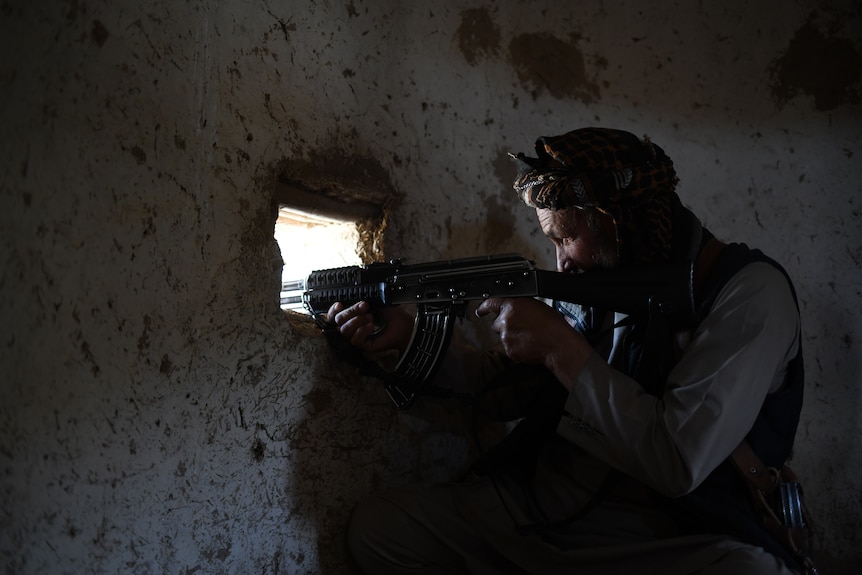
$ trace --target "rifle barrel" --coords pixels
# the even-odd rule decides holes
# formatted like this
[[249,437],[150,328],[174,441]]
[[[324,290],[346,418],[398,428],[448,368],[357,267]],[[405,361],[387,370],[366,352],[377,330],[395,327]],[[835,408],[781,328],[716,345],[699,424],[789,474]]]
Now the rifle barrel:
[[306,312],[303,299],[303,293],[306,288],[306,279],[298,279],[296,280],[290,280],[282,282],[280,298],[280,305],[282,309],[288,309],[301,312]]
[[304,291],[306,288],[306,279],[296,279],[298,280],[293,280],[283,281],[281,289],[283,291]]

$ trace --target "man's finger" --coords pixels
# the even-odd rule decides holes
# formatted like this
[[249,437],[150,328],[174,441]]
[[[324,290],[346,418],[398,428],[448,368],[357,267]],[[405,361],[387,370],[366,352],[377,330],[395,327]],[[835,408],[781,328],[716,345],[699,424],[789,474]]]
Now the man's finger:
[[337,302],[329,306],[331,307],[327,310],[326,319],[326,323],[335,323],[335,319],[337,314],[343,310],[343,305],[341,302]]
[[335,315],[335,323],[338,325],[342,325],[351,319],[367,313],[368,309],[368,305],[367,302],[362,301],[347,308],[343,309],[336,314]]
[[480,318],[488,314],[492,313],[496,315],[499,315],[502,305],[502,300],[499,298],[488,298],[481,303],[475,310],[475,315]]
[[367,347],[369,338],[370,338],[374,329],[374,325],[366,324],[357,328],[350,339],[352,345],[359,347]]

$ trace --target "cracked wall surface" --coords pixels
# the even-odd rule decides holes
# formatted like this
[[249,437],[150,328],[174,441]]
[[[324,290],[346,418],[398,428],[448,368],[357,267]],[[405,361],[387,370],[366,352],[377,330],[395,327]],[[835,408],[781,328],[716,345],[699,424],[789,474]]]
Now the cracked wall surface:
[[[681,181],[680,194],[719,238],[756,245],[783,264],[795,280],[804,322],[808,387],[793,463],[817,516],[824,573],[858,573],[861,557],[862,394],[856,380],[862,365],[862,235],[860,231],[862,10],[853,0],[781,2],[521,2],[354,0],[347,2],[53,1],[0,3],[0,318],[0,563],[5,573],[354,573],[345,552],[344,529],[354,502],[371,490],[417,481],[454,478],[469,462],[468,415],[442,401],[398,413],[379,385],[336,359],[321,336],[278,309],[280,257],[273,235],[276,180],[292,174],[342,197],[362,185],[361,199],[390,200],[384,237],[368,240],[379,252],[413,261],[515,251],[551,268],[552,252],[527,210],[516,203],[508,152],[530,152],[537,137],[597,124],[647,134],[673,157]],[[492,342],[486,332],[468,336]]]

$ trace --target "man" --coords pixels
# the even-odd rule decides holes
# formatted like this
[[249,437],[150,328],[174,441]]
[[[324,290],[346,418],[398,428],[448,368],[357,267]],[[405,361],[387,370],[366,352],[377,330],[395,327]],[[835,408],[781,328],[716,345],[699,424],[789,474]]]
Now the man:
[[[597,268],[646,266],[693,260],[697,320],[684,322],[648,314],[636,317],[558,302],[552,307],[532,298],[489,298],[476,309],[477,316],[491,315],[505,355],[475,357],[453,348],[440,380],[450,381],[456,372],[467,382],[492,382],[476,393],[478,407],[521,422],[501,445],[480,459],[470,479],[453,484],[412,486],[371,496],[357,506],[350,530],[350,548],[365,573],[662,573],[788,573],[800,565],[761,529],[751,511],[745,482],[728,458],[740,445],[749,446],[769,467],[780,467],[790,453],[801,407],[802,379],[800,322],[794,292],[783,270],[765,256],[742,245],[721,245],[680,202],[675,192],[677,180],[671,161],[659,146],[622,131],[590,127],[536,141],[536,159],[518,154],[521,170],[514,186],[523,202],[535,209],[540,227],[556,248],[558,272],[576,273]],[[366,302],[347,308],[335,303],[327,317],[356,346],[368,351],[405,348],[412,319],[400,308],[386,308],[386,328],[378,334]]]

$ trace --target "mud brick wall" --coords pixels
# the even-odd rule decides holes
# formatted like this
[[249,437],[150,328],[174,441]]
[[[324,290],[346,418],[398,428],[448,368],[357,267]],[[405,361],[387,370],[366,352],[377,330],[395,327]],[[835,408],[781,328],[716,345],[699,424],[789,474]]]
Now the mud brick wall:
[[450,405],[428,404],[399,414],[378,384],[336,360],[322,338],[278,309],[280,254],[273,239],[274,191],[282,178],[389,205],[387,224],[370,253],[421,260],[516,250],[550,267],[552,251],[510,189],[514,168],[505,153],[531,150],[535,138],[592,124],[647,134],[674,158],[681,180],[680,195],[721,239],[755,244],[785,265],[797,283],[805,330],[808,388],[794,462],[819,518],[824,573],[859,573],[862,506],[862,407],[860,182],[862,178],[862,14],[855,0],[782,2],[452,1],[349,0],[345,1],[0,1],[0,564],[4,573],[353,573],[344,551],[344,530],[352,505],[369,490],[415,481],[449,479],[465,467],[472,453],[465,415]]

